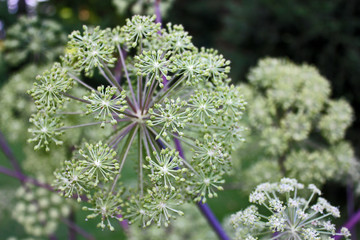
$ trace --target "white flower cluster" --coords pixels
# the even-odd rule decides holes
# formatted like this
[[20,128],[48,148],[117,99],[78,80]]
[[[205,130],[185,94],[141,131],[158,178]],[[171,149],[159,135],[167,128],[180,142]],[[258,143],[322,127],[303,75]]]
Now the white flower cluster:
[[[250,202],[262,206],[262,208],[252,205],[242,211],[236,213],[231,216],[230,222],[236,231],[236,235],[235,239],[244,239],[248,240],[255,239],[275,239],[279,240],[300,239],[311,240],[332,239],[331,237],[337,235],[343,236],[348,240],[350,236],[348,229],[343,228],[340,233],[335,233],[335,225],[330,222],[329,217],[340,217],[340,213],[338,209],[330,204],[327,200],[317,196],[321,195],[321,191],[313,184],[309,184],[305,190],[303,184],[298,183],[296,179],[282,178],[280,182],[272,183],[264,183],[257,186],[255,190],[251,193],[249,198]],[[260,213],[261,209],[267,209],[268,213]],[[310,196],[306,199],[300,196],[304,194]],[[307,190],[311,194],[303,193]]]

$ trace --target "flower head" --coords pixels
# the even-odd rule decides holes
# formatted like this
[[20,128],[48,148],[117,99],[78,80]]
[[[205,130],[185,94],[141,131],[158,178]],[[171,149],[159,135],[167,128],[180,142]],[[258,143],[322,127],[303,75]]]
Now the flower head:
[[340,233],[335,233],[335,227],[329,219],[330,215],[337,218],[340,217],[339,210],[323,198],[318,198],[317,202],[313,204],[317,196],[321,194],[320,190],[314,185],[310,184],[307,189],[310,190],[310,196],[307,200],[301,197],[304,186],[295,179],[284,178],[276,183],[266,183],[259,185],[256,189],[250,196],[250,202],[263,206],[270,212],[268,214],[260,213],[257,207],[253,205],[244,210],[232,215],[231,222],[237,233],[237,239],[244,239],[250,237],[254,239],[270,239],[272,233],[277,233],[277,239],[296,239],[301,237],[301,239],[319,239],[326,238],[330,236],[340,235],[347,238],[351,235],[345,230]]
[[[160,30],[159,24],[154,23],[154,17],[135,16],[128,20],[125,26],[112,29],[89,28],[85,27],[83,32],[76,31],[71,34],[67,54],[62,58],[62,62],[43,74],[40,78],[50,80],[56,91],[51,97],[38,83],[32,90],[34,100],[43,102],[37,110],[41,113],[46,113],[46,119],[34,118],[33,141],[38,143],[37,148],[47,146],[53,141],[58,142],[57,136],[72,129],[98,125],[105,128],[111,122],[111,132],[95,144],[85,143],[74,155],[72,161],[66,161],[63,167],[57,170],[54,185],[67,197],[84,194],[88,197],[90,205],[87,209],[95,212],[90,217],[101,216],[100,228],[106,225],[112,230],[111,220],[119,212],[132,223],[138,219],[143,227],[153,223],[167,226],[172,218],[184,214],[176,207],[187,201],[192,200],[205,202],[207,197],[217,197],[217,190],[222,190],[223,175],[230,171],[230,157],[234,141],[242,138],[243,128],[240,123],[246,103],[241,96],[241,88],[228,85],[229,62],[214,50],[203,49],[199,51],[192,45],[190,36],[178,37],[183,30],[179,25]],[[123,176],[129,164],[135,165],[138,178],[136,186],[125,184]],[[91,78],[93,73],[98,72],[105,82],[95,88],[83,80],[81,74],[84,69],[86,76]],[[74,125],[68,125],[70,118],[76,118],[78,123]],[[112,68],[115,63],[122,68],[121,73]],[[184,155],[179,146],[180,144],[189,154]],[[49,127],[42,133],[40,129],[44,124]],[[91,138],[87,137],[86,142],[93,142]],[[116,201],[113,196],[119,197]]]

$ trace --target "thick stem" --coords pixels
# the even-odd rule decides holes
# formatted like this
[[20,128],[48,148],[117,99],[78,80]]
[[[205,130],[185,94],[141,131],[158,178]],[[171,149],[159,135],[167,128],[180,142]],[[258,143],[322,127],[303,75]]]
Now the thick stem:
[[[349,177],[346,190],[347,192],[347,208],[348,216],[352,216],[354,213],[354,194],[353,183],[351,179]],[[356,234],[356,230],[354,229],[352,229],[350,230],[351,234],[351,239],[357,239]]]
[[[0,146],[3,151],[5,155],[11,162],[16,170],[17,171],[13,171],[9,169],[2,166],[0,166],[0,173],[19,179],[22,185],[29,183],[42,188],[46,189],[50,191],[55,192],[54,188],[47,184],[39,182],[38,180],[34,179],[23,174],[21,170],[20,166],[16,158],[13,154],[7,142],[3,136],[1,132],[0,133]],[[92,238],[86,238],[92,240],[95,239],[89,234],[87,232],[83,230],[74,223],[73,222],[69,222],[69,227],[70,227],[85,237],[85,236],[89,236]],[[56,235],[50,235],[51,239],[56,239]],[[63,222],[65,221],[62,218]]]
[[230,240],[226,233],[219,222],[216,217],[213,213],[210,208],[207,204],[203,204],[201,201],[197,203],[197,205],[198,207],[207,220],[208,222],[221,240]]
[[[18,173],[2,166],[0,166],[0,173],[19,179],[22,183],[22,184],[29,183],[34,185],[48,190],[53,192],[57,192],[49,185],[44,183],[42,183],[35,179],[29,177],[21,173]],[[68,219],[63,219],[61,220],[65,223],[75,231],[76,231],[86,238],[86,239],[93,240],[94,238],[89,234],[83,230],[74,223],[67,220]],[[85,237],[87,236],[90,236],[90,238]],[[78,196],[74,196],[75,198]]]
[[[119,225],[121,226],[125,233],[126,234],[128,234],[129,230],[129,225],[127,220],[122,220],[124,221],[119,221]],[[117,215],[117,217],[122,218],[122,215],[118,214],[120,215]]]
[[[45,189],[49,191],[56,192],[58,192],[51,186],[45,183],[40,182],[37,180],[33,178],[27,176],[21,173],[19,174],[14,171],[2,166],[0,166],[0,173],[16,178],[21,181],[22,179],[24,183],[28,183]],[[88,201],[88,199],[85,195],[81,195],[80,197],[82,201]],[[71,197],[74,199],[77,199],[78,197],[79,196],[75,194]]]

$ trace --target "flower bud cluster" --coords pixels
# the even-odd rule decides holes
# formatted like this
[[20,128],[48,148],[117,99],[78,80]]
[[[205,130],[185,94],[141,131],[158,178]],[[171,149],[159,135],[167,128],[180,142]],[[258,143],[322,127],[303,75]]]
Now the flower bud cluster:
[[196,208],[196,207],[190,204],[185,204],[179,209],[184,212],[185,216],[174,221],[170,224],[168,228],[152,228],[142,229],[135,225],[131,225],[129,229],[129,240],[143,240],[154,239],[152,240],[161,239],[175,240],[196,239],[202,239],[213,240],[217,239],[216,235],[211,229],[204,218],[202,217],[200,212]]
[[18,66],[27,62],[28,61],[41,63],[45,63],[53,61],[63,52],[63,46],[66,41],[66,35],[59,24],[51,20],[41,19],[34,17],[27,17],[23,16],[18,19],[17,23],[12,26],[7,30],[6,39],[4,42],[5,54],[5,58],[6,62],[13,66]]
[[[239,151],[240,158],[253,163],[242,169],[243,174],[239,174],[240,180],[248,175],[247,188],[251,188],[262,181],[278,180],[283,176],[294,177],[306,183],[314,182],[318,184],[322,184],[329,180],[334,179],[340,180],[341,176],[350,176],[356,183],[358,178],[357,174],[349,173],[351,169],[359,169],[352,148],[344,139],[345,133],[352,121],[353,112],[349,104],[344,100],[335,100],[330,98],[331,89],[327,80],[313,67],[305,64],[297,65],[286,60],[273,58],[266,58],[259,61],[257,66],[251,69],[248,75],[249,83],[242,86],[244,94],[247,98],[249,105],[247,116],[248,125],[252,135]],[[250,147],[256,149],[256,154],[249,155],[247,150],[242,154],[241,150]],[[268,169],[267,173],[263,174],[263,169]],[[242,163],[238,163],[239,168]]]
[[71,207],[68,202],[63,199],[58,195],[42,188],[36,188],[31,185],[27,185],[24,187],[20,187],[16,194],[18,199],[12,213],[13,218],[18,222],[23,225],[25,230],[27,233],[36,237],[43,236],[47,236],[55,232],[58,226],[58,223],[61,218],[66,218],[70,212]]
[[[155,11],[154,7],[154,3],[150,1],[132,0],[112,0],[113,5],[115,6],[116,10],[119,15],[124,16],[126,12],[130,11],[133,14],[143,14],[150,15],[154,13]],[[162,0],[160,5],[159,6],[161,12],[164,17],[168,14],[170,8],[172,7],[174,0]]]

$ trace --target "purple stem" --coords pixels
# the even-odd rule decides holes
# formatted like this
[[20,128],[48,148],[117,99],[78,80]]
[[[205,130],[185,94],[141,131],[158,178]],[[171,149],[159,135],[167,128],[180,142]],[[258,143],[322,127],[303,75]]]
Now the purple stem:
[[206,218],[208,222],[214,230],[218,236],[220,240],[230,240],[226,233],[223,229],[221,225],[214,214],[213,213],[210,208],[207,204],[203,204],[201,201],[197,203],[197,205],[202,213]]
[[163,82],[165,90],[166,88],[167,90],[167,85],[169,81],[168,81],[164,75],[162,75]]
[[[349,177],[346,190],[347,192],[347,206],[348,216],[352,216],[354,213],[354,208],[355,210],[354,203],[354,194],[353,183],[351,179]],[[356,236],[356,231],[357,230],[354,229],[350,230],[351,234],[351,239],[357,239]]]
[[155,0],[154,3],[155,13],[156,17],[155,21],[156,23],[160,23],[162,26],[162,20],[160,8],[160,1],[162,0]]
[[[23,174],[23,173],[18,162],[9,145],[1,132],[0,133],[0,146],[6,157],[9,159],[15,170],[16,171],[13,171],[9,169],[2,166],[0,166],[0,173],[7,174],[5,175],[11,176],[20,180],[21,184],[23,185],[26,183],[30,183],[36,186],[44,188],[50,191],[56,192],[55,191],[50,185],[43,183],[42,183],[35,179],[27,176]],[[69,227],[73,228],[75,231],[80,230],[84,231],[75,224],[76,223],[71,222],[70,223]],[[55,235],[51,235],[49,239],[55,240],[57,239]],[[90,235],[91,236],[90,240],[91,240],[95,239]],[[85,233],[89,235],[89,234],[85,232]]]
[[7,168],[0,166],[0,173],[19,179],[21,182],[26,183],[30,183],[36,186],[47,189],[47,190],[55,192],[55,191],[50,185],[43,183],[42,183],[35,179],[24,175],[24,174],[16,172]]
[[277,237],[279,234],[280,233],[276,232],[273,234],[273,237]]
[[[51,186],[45,183],[43,183],[33,178],[27,176],[21,173],[19,174],[14,171],[2,166],[0,166],[0,173],[16,178],[25,183],[29,183],[34,185],[48,190],[54,192],[58,192]],[[88,201],[88,198],[85,196],[87,195],[81,195],[80,197],[82,201]],[[77,199],[78,196],[75,193],[72,197],[73,199]]]
[[49,240],[57,240],[57,237],[53,234],[52,234],[49,236]]
[[[10,161],[17,174],[19,174],[19,177],[21,177],[20,176],[22,172],[21,168],[16,158],[6,140],[4,136],[0,130],[0,146],[2,150],[5,155]],[[23,182],[23,178],[20,178],[19,179],[22,183]]]
[[[350,230],[354,228],[356,224],[360,221],[360,210],[359,210],[354,214],[350,217],[350,218],[342,227],[345,227],[349,229]],[[339,240],[344,236],[340,236],[338,235],[334,237],[334,240]],[[341,228],[338,231],[339,234],[341,232]]]
[[[128,220],[122,220],[124,221],[119,221],[120,226],[122,227],[125,233],[128,233],[129,229],[129,225],[127,221]],[[122,218],[122,215],[118,215],[117,217]]]
[[[30,183],[36,186],[44,188],[50,191],[56,192],[55,191],[50,185],[49,185],[42,183],[37,180],[24,175],[25,174],[19,173],[18,173],[2,166],[0,166],[0,173],[7,174],[5,175],[11,176],[18,179],[23,183]],[[62,219],[63,222],[67,224],[70,228],[79,233],[87,239],[91,240],[95,240],[93,237],[78,226],[73,222],[66,219]]]
[[62,221],[71,229],[72,229],[81,235],[86,239],[91,240],[95,240],[95,239],[92,235],[88,233],[83,229],[75,224],[74,222],[70,221],[67,219],[63,218]]

